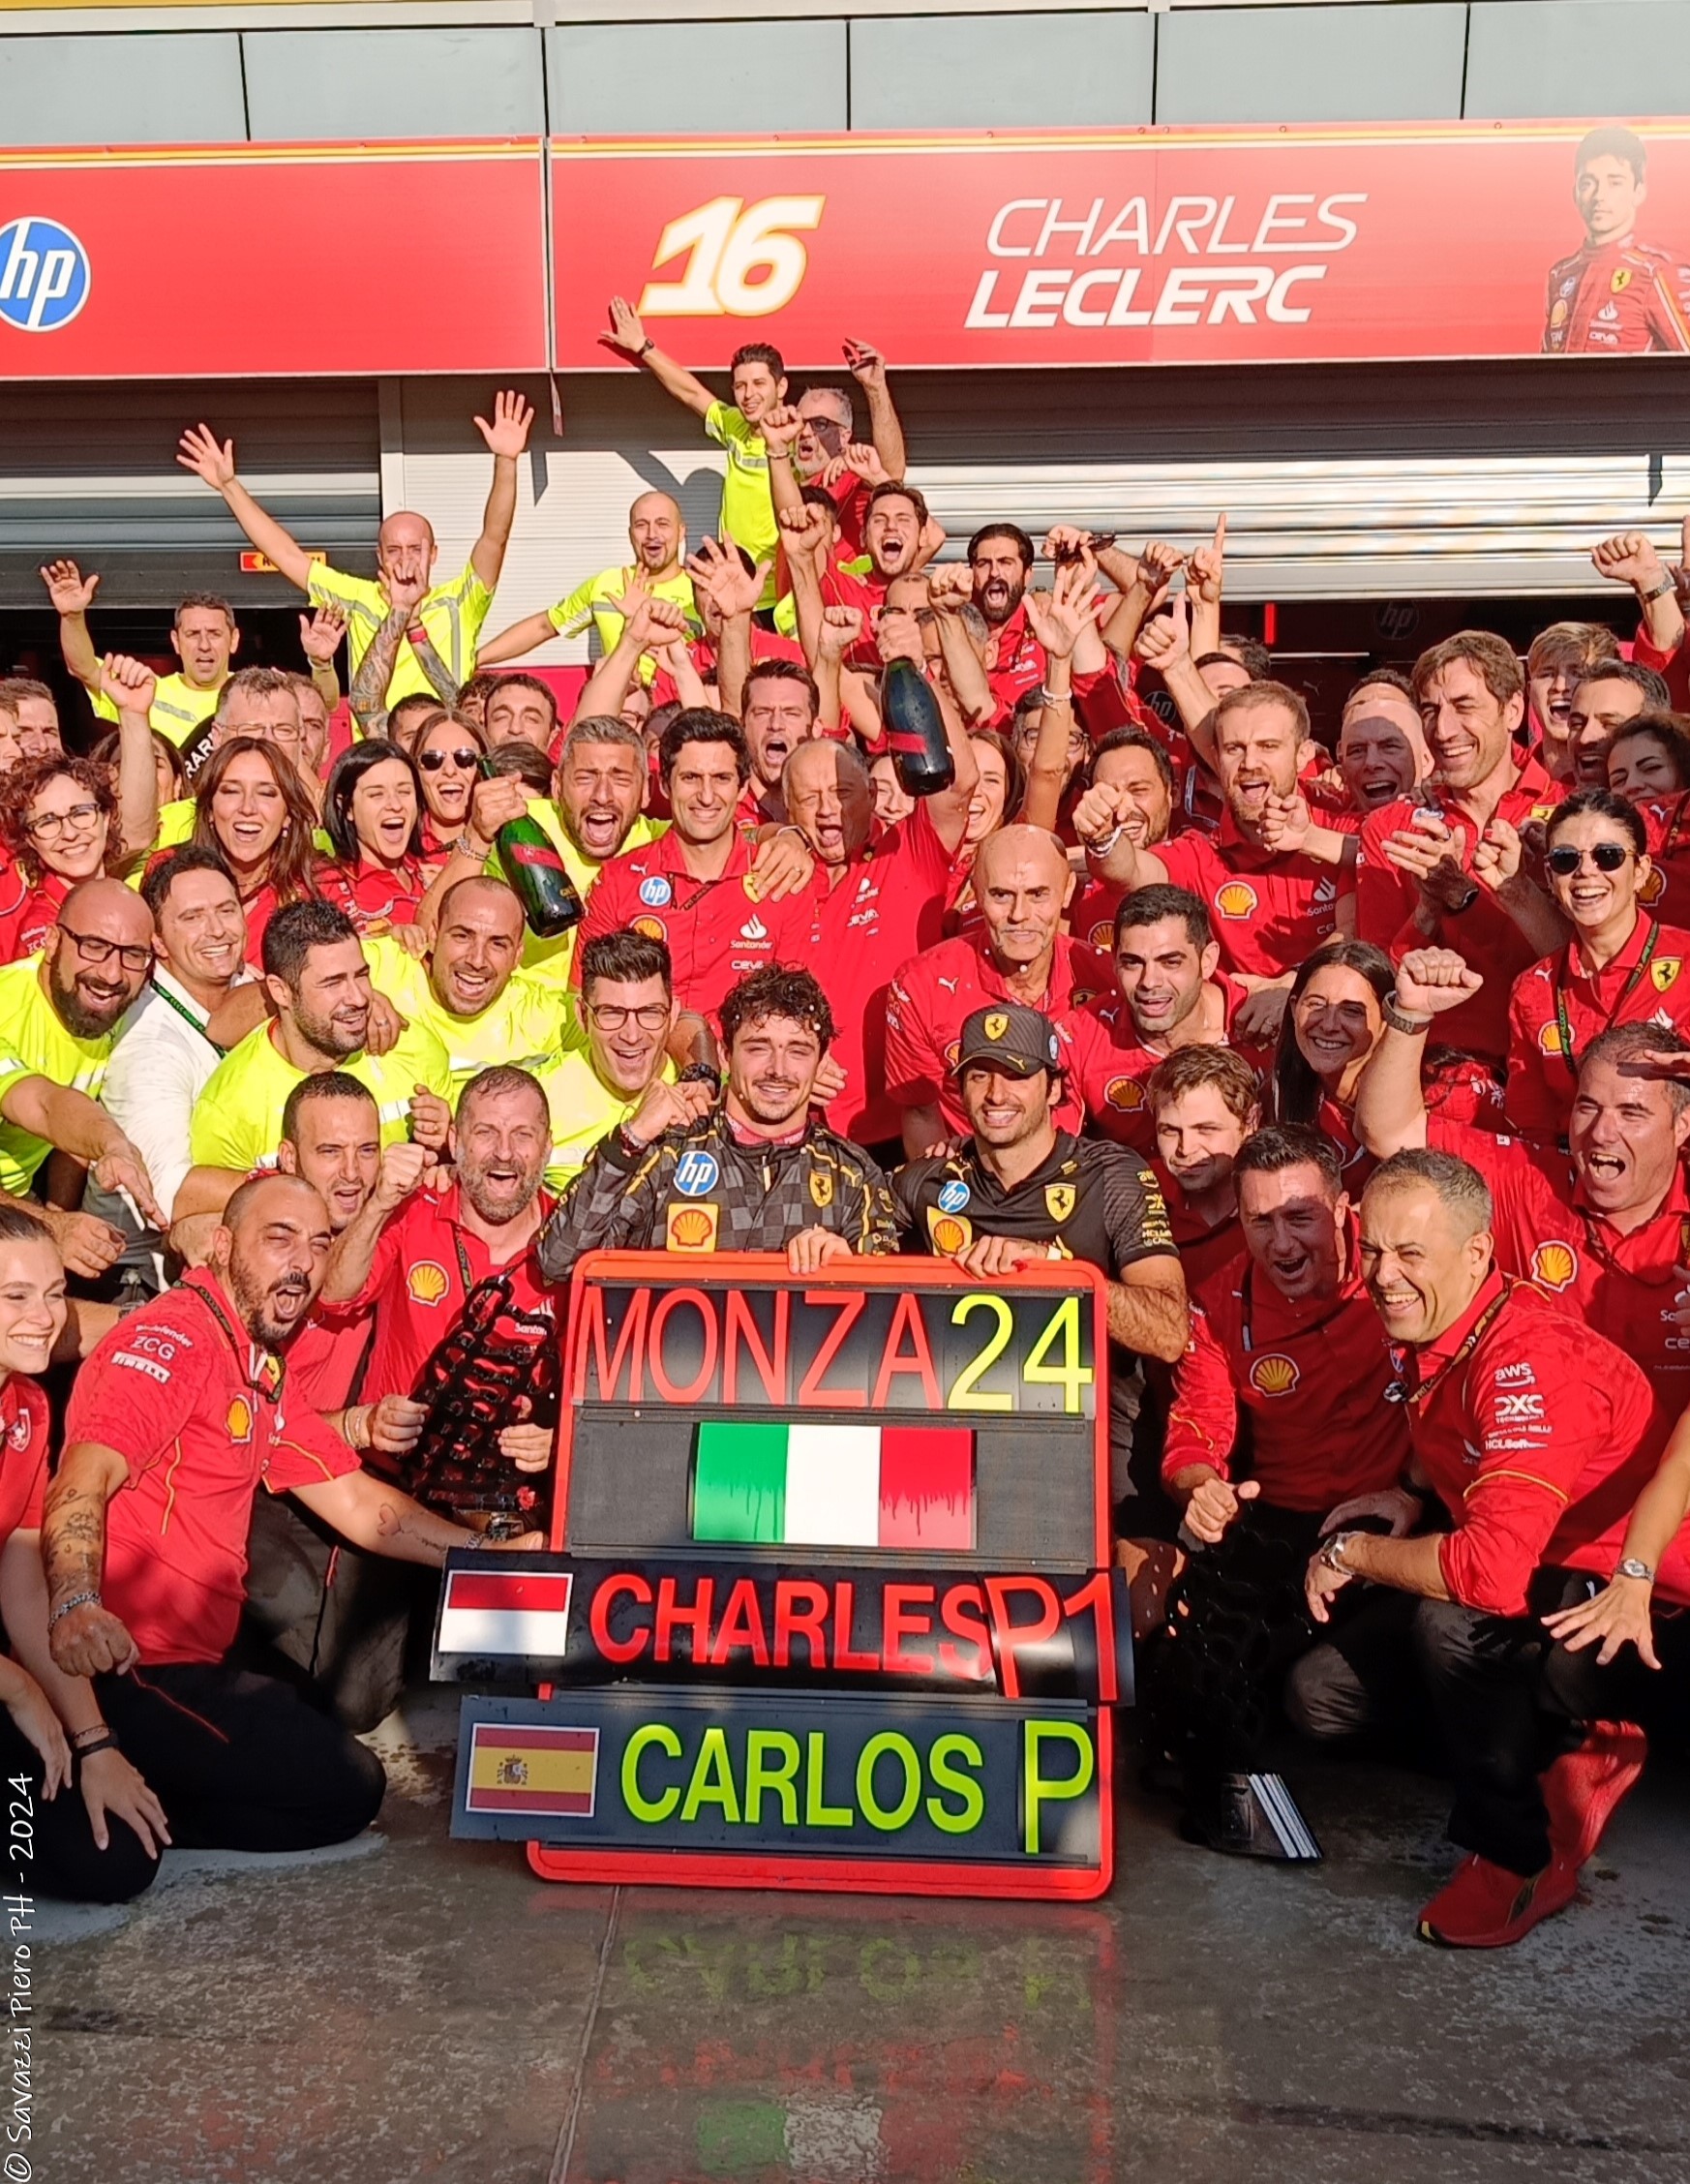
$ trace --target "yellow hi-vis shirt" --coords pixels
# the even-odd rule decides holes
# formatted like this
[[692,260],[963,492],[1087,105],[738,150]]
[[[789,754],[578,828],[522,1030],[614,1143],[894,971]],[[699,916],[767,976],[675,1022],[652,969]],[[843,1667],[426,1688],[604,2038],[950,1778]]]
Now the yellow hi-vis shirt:
[[[244,1172],[275,1168],[287,1099],[306,1074],[289,1063],[275,1045],[270,1024],[262,1024],[239,1042],[217,1068],[198,1098],[192,1121],[191,1153],[195,1164]],[[418,1083],[450,1102],[454,1091],[446,1050],[433,1030],[412,1022],[388,1053],[378,1056],[361,1052],[334,1065],[369,1089],[377,1104],[382,1146],[405,1140],[408,1128],[408,1105]]]
[[[171,674],[157,679],[154,702],[149,714],[150,726],[178,748],[216,712],[223,684],[210,690],[191,684],[181,674]],[[120,714],[116,703],[106,691],[88,691],[91,708],[97,717],[115,724]]]
[[[536,1074],[547,1098],[552,1121],[553,1151],[544,1175],[545,1188],[559,1193],[576,1177],[593,1147],[608,1134],[631,1118],[643,1101],[644,1091],[630,1098],[604,1083],[593,1067],[585,1024],[576,1023],[561,1053],[546,1069]],[[660,1073],[662,1082],[673,1083],[679,1075],[673,1058],[665,1055]]]
[[764,439],[737,407],[713,402],[704,418],[706,436],[722,446],[728,461],[723,486],[720,522],[722,531],[757,561],[768,561],[772,564],[760,605],[768,609],[775,604],[774,563],[779,536],[769,475],[769,456]]
[[[630,584],[645,575],[638,566],[603,569],[548,611],[549,618],[558,634],[567,637],[579,634],[591,622],[604,654],[612,652],[619,641],[625,619],[606,602],[624,595]],[[703,624],[696,602],[691,578],[683,570],[647,586],[653,597],[679,605],[686,619],[689,636],[703,635]],[[641,678],[648,683],[655,678],[656,662],[646,655],[640,661]]]
[[[469,563],[453,583],[432,587],[410,617],[420,626],[455,682],[461,686],[474,672],[477,645],[494,595]],[[390,610],[377,582],[314,563],[307,591],[314,605],[337,604],[347,615],[350,669],[353,676]],[[435,693],[407,638],[401,641],[384,703],[390,708],[406,695]]]
[[411,1024],[422,1024],[437,1036],[447,1053],[451,1073],[453,1105],[471,1078],[490,1066],[510,1065],[537,1074],[556,1058],[573,1018],[573,997],[551,979],[541,980],[519,968],[497,999],[472,1016],[456,1016],[441,1003],[431,983],[428,968],[389,935],[366,936],[363,945],[375,986]]
[[[62,1024],[40,980],[44,957],[40,953],[0,968],[0,1093],[22,1078],[36,1075],[97,1099],[116,1034],[88,1039],[75,1037]],[[0,1118],[0,1189],[13,1196],[24,1196],[52,1149],[48,1142]]]

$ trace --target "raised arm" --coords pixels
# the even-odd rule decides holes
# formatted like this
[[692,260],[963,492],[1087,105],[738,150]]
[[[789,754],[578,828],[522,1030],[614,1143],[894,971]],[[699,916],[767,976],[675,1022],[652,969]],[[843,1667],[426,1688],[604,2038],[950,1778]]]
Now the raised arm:
[[1494,816],[1485,826],[1473,850],[1472,876],[1491,893],[1539,957],[1556,953],[1568,941],[1569,929],[1551,898],[1535,884],[1524,867],[1522,839],[1512,824]]
[[902,480],[907,468],[907,453],[901,423],[890,395],[885,357],[871,342],[849,340],[842,345],[846,364],[863,394],[868,414],[871,443],[888,476]]
[[1685,639],[1686,625],[1672,578],[1650,537],[1635,531],[1601,541],[1590,556],[1598,573],[1610,581],[1629,585],[1638,599],[1643,632],[1659,654],[1675,655]]
[[348,696],[353,715],[365,737],[379,737],[385,733],[388,689],[414,608],[425,593],[426,584],[421,580],[407,582],[388,578],[389,608],[352,676]]
[[99,660],[85,617],[102,581],[97,573],[84,579],[74,561],[60,560],[41,567],[40,573],[59,621],[61,652],[69,672],[92,693],[101,690]]
[[420,1145],[403,1141],[382,1149],[377,1184],[363,1209],[337,1238],[327,1260],[320,1296],[323,1302],[330,1304],[347,1303],[358,1295],[368,1282],[381,1234],[390,1217],[417,1188],[433,1157]]
[[744,689],[751,666],[751,619],[767,584],[770,563],[759,562],[753,572],[746,571],[738,553],[708,537],[686,563],[697,592],[706,595],[721,619],[717,659],[717,683],[722,709],[738,717],[742,710]]
[[1357,1135],[1368,1151],[1379,1159],[1427,1144],[1427,1115],[1421,1079],[1427,1036],[1436,1016],[1462,1005],[1479,991],[1484,980],[1451,950],[1410,950],[1397,968],[1395,1001],[1388,1006],[1383,1033],[1359,1080],[1354,1118]]
[[1026,592],[1023,603],[1029,627],[1047,654],[1047,670],[1035,747],[1027,768],[1027,785],[1022,816],[1026,823],[1055,831],[1067,775],[1066,758],[1073,722],[1071,673],[1073,651],[1083,628],[1095,620],[1099,603],[1094,570],[1087,560],[1059,565],[1049,595]]
[[1219,648],[1222,631],[1222,605],[1227,515],[1223,511],[1218,516],[1211,543],[1193,552],[1188,562],[1188,593],[1191,603],[1191,648],[1193,657],[1201,657]]
[[488,668],[520,658],[559,634],[548,610],[541,610],[512,624],[478,646],[476,663],[478,668]]
[[117,707],[119,746],[118,785],[120,850],[125,860],[134,859],[150,850],[158,834],[158,779],[149,715],[156,692],[156,680],[151,670],[128,655],[106,654],[100,671],[102,686]]
[[1136,658],[1162,676],[1197,759],[1212,774],[1216,770],[1216,745],[1213,722],[1216,698],[1194,665],[1188,626],[1188,606],[1184,593],[1174,599],[1168,613],[1146,622],[1133,647]]
[[[1095,550],[1100,570],[1116,586],[1119,595],[1100,625],[1103,642],[1122,658],[1132,654],[1141,628],[1167,597],[1169,585],[1186,559],[1176,547],[1154,539],[1136,557],[1116,547]],[[1087,535],[1069,526],[1055,527],[1043,542],[1046,556],[1053,559],[1059,544],[1085,542]]]
[[318,606],[312,615],[301,614],[299,618],[300,641],[311,678],[328,713],[332,713],[341,702],[342,692],[334,661],[347,628],[346,615],[338,606],[329,603]]
[[311,558],[292,536],[258,504],[237,478],[233,440],[220,442],[203,423],[182,434],[177,461],[220,494],[250,542],[301,591],[309,591],[313,563]]
[[517,465],[527,446],[534,415],[531,405],[519,392],[501,391],[496,395],[492,421],[477,415],[473,421],[494,458],[493,478],[483,516],[481,531],[469,557],[476,573],[490,591],[497,588],[516,511],[518,487]]
[[638,314],[624,298],[615,295],[609,304],[611,329],[604,342],[649,372],[669,394],[703,418],[718,399],[700,379],[661,351],[648,334]]

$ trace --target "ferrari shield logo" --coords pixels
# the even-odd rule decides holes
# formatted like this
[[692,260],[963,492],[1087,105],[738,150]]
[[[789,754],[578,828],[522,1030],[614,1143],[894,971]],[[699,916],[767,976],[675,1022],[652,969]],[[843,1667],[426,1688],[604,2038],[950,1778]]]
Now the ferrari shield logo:
[[1075,1186],[1069,1184],[1050,1184],[1045,1187],[1045,1202],[1051,1218],[1058,1223],[1066,1222],[1074,1209],[1076,1195]]
[[1622,293],[1630,286],[1632,278],[1631,268],[1621,267],[1614,272],[1611,282],[1611,292],[1615,294]]
[[825,1209],[831,1204],[834,1195],[834,1179],[831,1170],[813,1169],[808,1176],[808,1186],[813,1204],[819,1209]]
[[1001,1040],[1005,1035],[1009,1026],[1009,1018],[1005,1013],[996,1012],[986,1016],[983,1027],[986,1037],[994,1041]]
[[1656,991],[1665,992],[1673,986],[1680,972],[1682,959],[1677,957],[1660,957],[1649,964],[1650,982]]

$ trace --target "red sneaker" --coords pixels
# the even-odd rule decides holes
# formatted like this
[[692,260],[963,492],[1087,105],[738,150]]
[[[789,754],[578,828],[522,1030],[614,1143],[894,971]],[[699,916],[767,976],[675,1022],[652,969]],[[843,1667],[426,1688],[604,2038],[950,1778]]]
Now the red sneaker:
[[1549,1817],[1552,1846],[1556,1860],[1567,1864],[1575,1873],[1593,1855],[1612,1814],[1641,1774],[1648,1746],[1644,1729],[1629,1722],[1600,1720],[1589,1723],[1581,1746],[1557,1758],[1540,1778]]
[[1576,1873],[1556,1858],[1536,1876],[1524,1877],[1475,1855],[1467,1855],[1419,1917],[1418,1933],[1423,1940],[1451,1948],[1497,1948],[1514,1944],[1542,1920],[1566,1907],[1576,1893]]

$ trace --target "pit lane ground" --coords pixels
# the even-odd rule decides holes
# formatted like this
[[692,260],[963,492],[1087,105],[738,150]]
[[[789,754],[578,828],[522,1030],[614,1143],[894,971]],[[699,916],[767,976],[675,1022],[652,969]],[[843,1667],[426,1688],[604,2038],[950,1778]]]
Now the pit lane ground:
[[44,1906],[37,1933],[33,2176],[47,2184],[1457,2184],[1529,2176],[1538,2184],[1680,2184],[1690,2137],[1684,1998],[1690,1987],[1690,1776],[1657,1766],[1617,1817],[1576,1907],[1508,1954],[1449,1956],[1416,1942],[1412,1917],[1447,1867],[1439,1784],[1406,1774],[1299,1760],[1295,1782],[1329,1857],[1314,1869],[1224,1861],[1181,1844],[1167,1807],[1127,1792],[1116,1887],[1103,1903],[1080,1909],[544,1886],[510,1848],[451,1843],[445,1832],[456,1701],[421,1692],[377,1736],[393,1784],[377,1831],[340,1851],[286,1860],[174,1854],[148,1898],[121,1913]]

